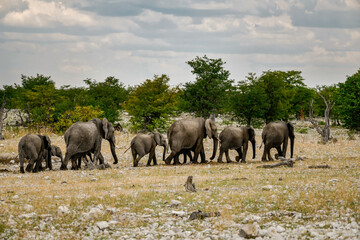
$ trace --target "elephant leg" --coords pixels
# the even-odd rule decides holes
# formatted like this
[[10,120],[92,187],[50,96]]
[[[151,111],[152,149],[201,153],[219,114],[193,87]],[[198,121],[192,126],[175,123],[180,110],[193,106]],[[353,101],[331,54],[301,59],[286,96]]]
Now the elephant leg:
[[241,147],[237,148],[236,150],[238,154],[239,155],[235,157],[235,158],[238,163],[243,157],[243,155]]
[[135,162],[136,156],[137,158],[137,153],[135,149],[130,150],[132,151],[133,162],[134,160]]
[[229,150],[228,148],[225,152],[225,156],[226,156],[227,163],[231,163],[232,162],[229,156]]
[[137,167],[140,160],[143,156],[144,155],[139,154],[139,156],[134,160],[133,165],[135,167]]
[[154,153],[153,161],[153,165],[157,165],[156,153],[155,155]]
[[283,154],[281,150],[281,146],[277,146],[279,147],[276,147],[278,153],[276,155],[275,153],[275,157],[277,160],[279,156],[283,156]]
[[147,165],[148,166],[152,165],[151,164],[151,160],[152,161],[155,156],[156,158],[155,154],[156,156],[155,151],[155,149],[151,150],[153,151],[150,151],[148,160]]
[[191,150],[190,149],[187,153],[187,154],[189,158],[189,162],[193,162],[193,159],[191,154]]
[[187,160],[187,153],[185,152],[183,152],[183,164],[186,164]]
[[[246,143],[248,142],[244,143],[243,148],[242,160],[241,161],[242,163],[246,163],[246,158],[248,147],[248,143]],[[241,152],[241,148],[240,146],[240,150]]]
[[179,153],[175,155],[174,158],[174,165],[180,165],[180,163],[179,159],[180,153]]
[[67,166],[69,161],[73,156],[74,154],[75,156],[76,151],[76,147],[74,147],[71,145],[70,144],[67,148],[65,155],[65,157],[60,168],[60,170],[67,170]]
[[203,146],[200,152],[201,162],[202,163],[207,163],[205,156],[204,148]]
[[192,162],[197,163],[198,163],[197,159],[198,159],[201,149],[202,151],[203,146],[202,142],[199,142],[203,140],[202,139],[200,140],[198,140],[194,153],[194,161]]
[[166,165],[170,165],[171,161],[177,153],[178,152],[172,151],[170,154],[165,160]]
[[267,151],[266,150],[267,148],[265,144],[264,143],[264,148],[262,157],[262,161],[267,161],[266,154],[267,156]]
[[38,156],[35,162],[35,166],[33,170],[34,173],[41,171],[42,171],[42,159],[43,161],[42,156],[43,156],[42,154],[38,154]]
[[220,151],[219,156],[217,161],[220,163],[223,163],[222,158],[225,150],[226,152],[226,149],[225,148],[221,146],[220,149]]
[[48,163],[47,165],[49,166],[47,166],[49,169],[50,170],[54,169],[52,167],[52,162],[51,155],[49,160],[48,158],[47,164]]
[[266,150],[268,157],[269,161],[274,161],[274,159],[272,157],[270,152],[271,148],[271,147],[268,146]]
[[283,143],[283,149],[282,154],[283,152],[283,157],[286,158],[287,147],[288,143],[288,138],[286,138]]
[[19,154],[20,169],[20,173],[25,173],[24,168],[24,163],[25,159],[22,153]]

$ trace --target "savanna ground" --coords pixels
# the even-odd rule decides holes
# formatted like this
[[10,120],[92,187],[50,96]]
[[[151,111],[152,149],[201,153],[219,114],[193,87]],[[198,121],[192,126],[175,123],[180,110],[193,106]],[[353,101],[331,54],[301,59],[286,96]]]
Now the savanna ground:
[[[252,159],[251,147],[249,148],[247,164],[219,164],[214,161],[207,164],[172,166],[166,166],[162,160],[162,148],[157,149],[158,166],[145,167],[147,158],[142,159],[140,167],[132,168],[131,152],[124,153],[134,135],[125,133],[116,133],[117,151],[120,163],[114,166],[108,143],[103,140],[102,153],[112,169],[99,170],[59,171],[59,161],[54,165],[55,171],[20,174],[18,163],[0,163],[0,238],[7,239],[182,239],[233,239],[240,238],[239,231],[243,224],[252,223],[260,229],[258,239],[360,239],[360,149],[359,136],[355,136],[355,140],[350,140],[344,129],[332,129],[332,135],[337,138],[337,143],[319,144],[319,136],[312,128],[305,134],[296,132],[294,158],[300,156],[304,161],[296,161],[294,168],[282,167],[270,169],[257,168],[265,163],[260,161],[263,148],[259,150],[261,142],[261,129],[256,132],[257,147],[256,158]],[[17,144],[25,132],[5,132],[6,140],[0,142],[0,153],[17,153]],[[190,213],[197,210],[208,212],[220,211],[221,216],[192,221],[188,220]],[[186,180],[191,174],[198,190],[194,193],[186,192],[184,186]],[[62,136],[50,134],[52,143],[61,147],[64,155],[65,147]],[[212,143],[208,138],[205,142],[207,160],[212,152]],[[330,165],[330,169],[309,169],[308,165]],[[297,131],[304,128],[305,123],[296,123]],[[231,158],[235,160],[235,151],[231,151]]]

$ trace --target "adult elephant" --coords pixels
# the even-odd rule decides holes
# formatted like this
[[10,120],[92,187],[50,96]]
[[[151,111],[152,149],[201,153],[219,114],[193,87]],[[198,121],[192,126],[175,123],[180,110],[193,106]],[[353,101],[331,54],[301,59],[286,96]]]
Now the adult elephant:
[[106,118],[100,119],[95,118],[87,122],[79,122],[75,123],[66,131],[64,135],[64,139],[66,144],[66,152],[65,157],[60,169],[63,170],[67,170],[67,165],[70,158],[72,162],[72,169],[78,169],[78,166],[76,162],[77,159],[85,154],[90,152],[94,154],[94,161],[95,163],[99,158],[100,164],[104,164],[104,159],[101,153],[101,144],[103,138],[109,141],[110,145],[110,149],[114,160],[114,164],[118,164],[118,159],[116,155],[115,148],[115,142],[114,127]]
[[[20,172],[24,174],[24,164],[25,158],[30,160],[25,170],[29,172],[31,171],[36,172],[42,170],[42,162],[44,155],[44,151],[47,150],[47,153],[45,157],[46,163],[51,159],[51,142],[49,137],[45,135],[33,134],[28,134],[20,139],[18,146],[18,150],[20,165]],[[33,168],[34,162],[36,164],[34,170]]]
[[218,162],[223,162],[222,159],[223,154],[225,151],[226,158],[228,163],[231,162],[229,155],[229,149],[234,149],[238,152],[239,156],[235,157],[238,162],[241,158],[241,162],[246,163],[246,158],[248,147],[249,140],[252,144],[253,154],[253,158],[255,158],[255,149],[256,145],[255,136],[255,132],[253,128],[249,126],[249,128],[244,126],[240,127],[229,126],[224,128],[224,130],[220,133],[219,137],[220,141],[220,151],[218,159]]
[[167,150],[167,146],[166,139],[159,133],[154,133],[152,132],[148,134],[139,134],[134,137],[131,142],[131,147],[133,159],[133,167],[137,167],[140,160],[144,155],[149,154],[149,158],[146,166],[150,166],[152,159],[154,165],[157,165],[156,157],[155,153],[155,149],[157,145],[162,146],[164,147],[163,154],[163,162],[165,159],[165,154]]
[[218,145],[218,138],[217,127],[215,123],[215,119],[213,115],[210,119],[199,118],[193,119],[184,119],[176,121],[171,125],[167,132],[167,135],[171,151],[170,155],[166,158],[165,163],[169,165],[174,157],[174,164],[179,164],[179,154],[184,153],[183,149],[184,150],[190,150],[194,151],[194,155],[193,162],[197,163],[198,156],[201,155],[201,163],[206,163],[203,143],[203,139],[207,136],[213,139],[213,153],[210,159],[214,159]]
[[[288,143],[288,139],[290,138],[291,154],[291,158],[293,157],[294,141],[295,137],[293,125],[289,122],[280,121],[276,122],[271,122],[267,124],[264,128],[262,132],[262,140],[264,144],[264,153],[263,151],[262,161],[267,161],[267,155],[269,161],[274,161],[270,154],[271,148],[276,148],[279,156],[286,157],[287,147]],[[282,144],[282,149],[280,148]]]

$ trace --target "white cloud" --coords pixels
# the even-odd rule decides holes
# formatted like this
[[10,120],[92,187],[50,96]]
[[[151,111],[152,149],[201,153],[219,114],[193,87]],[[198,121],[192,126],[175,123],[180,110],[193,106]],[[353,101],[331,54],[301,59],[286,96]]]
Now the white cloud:
[[94,20],[91,16],[65,6],[62,2],[45,2],[37,0],[23,0],[28,3],[28,8],[23,11],[12,11],[6,14],[2,21],[6,25],[10,26],[33,27],[50,27],[54,26],[58,24],[65,26],[81,26],[85,27],[94,26],[98,23]]
[[59,70],[65,73],[76,73],[74,74],[82,73],[86,73],[92,71],[93,69],[92,67],[86,64],[84,64],[82,60],[74,60],[64,59],[61,63],[59,67]]

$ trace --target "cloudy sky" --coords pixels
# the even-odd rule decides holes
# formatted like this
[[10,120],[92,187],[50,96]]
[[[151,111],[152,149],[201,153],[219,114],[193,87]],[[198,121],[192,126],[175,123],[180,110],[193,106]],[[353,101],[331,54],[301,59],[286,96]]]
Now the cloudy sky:
[[243,80],[249,72],[260,73],[267,70],[301,70],[306,84],[311,87],[322,84],[331,84],[345,81],[347,75],[353,75],[360,67],[360,0],[187,0],[65,0],[61,1],[41,0],[0,0],[0,84],[21,83],[20,75],[34,76],[39,73],[52,77],[58,87],[62,85],[83,86],[83,79],[91,78],[101,82],[108,76],[114,76],[127,85],[136,85],[156,75],[167,74],[171,79],[171,86],[194,80],[191,69],[185,62],[206,54],[209,58],[222,58],[226,63],[225,68],[231,72],[231,79]]

